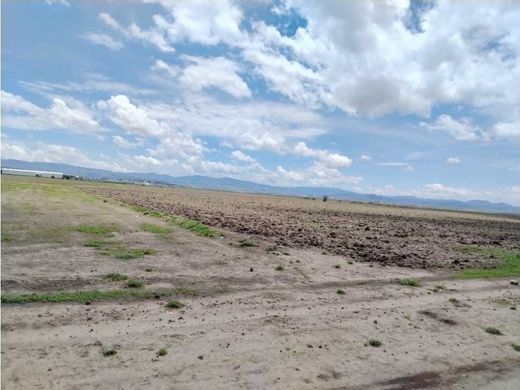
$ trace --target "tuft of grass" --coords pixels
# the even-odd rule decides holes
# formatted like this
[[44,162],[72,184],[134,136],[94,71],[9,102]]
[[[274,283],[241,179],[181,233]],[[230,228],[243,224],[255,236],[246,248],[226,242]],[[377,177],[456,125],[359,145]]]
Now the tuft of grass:
[[259,245],[257,245],[252,242],[248,240],[242,240],[240,241],[239,242],[239,246],[242,247],[256,247]]
[[107,250],[102,254],[109,255],[113,255],[115,258],[123,260],[131,260],[137,258],[143,257],[147,255],[152,255],[156,253],[155,249],[146,248],[135,248],[131,249],[118,247],[120,248],[111,249]]
[[143,214],[144,215],[149,215],[153,217],[159,218],[163,217],[163,214],[157,211],[146,208],[141,206],[134,205],[130,207],[135,210]]
[[511,344],[512,348],[516,351],[520,352],[520,345],[518,344],[513,344],[515,343]]
[[111,244],[108,242],[97,240],[89,240],[91,241],[87,241],[84,245],[86,247],[101,248],[106,245],[107,245]]
[[345,291],[341,289],[339,289],[335,292],[339,295],[344,295],[345,293]]
[[333,268],[340,269],[341,267],[341,265],[337,264],[333,266],[335,267]]
[[371,347],[376,347],[376,348],[381,346],[382,344],[383,343],[379,340],[375,339],[371,339],[368,341],[368,345],[373,346]]
[[103,235],[111,233],[118,230],[118,228],[114,225],[107,226],[105,225],[87,225],[83,224],[75,227],[72,229],[82,233],[98,235]]
[[274,269],[277,271],[284,271],[285,268],[281,265],[279,265]]
[[275,246],[269,246],[266,248],[266,252],[269,253],[278,251],[278,246],[274,245]]
[[3,233],[2,231],[1,237],[1,241],[4,242],[9,242],[13,240],[13,238],[10,234],[6,233]]
[[416,279],[410,278],[412,279],[402,279],[398,280],[398,284],[405,286],[415,287],[419,287],[420,286],[420,282]]
[[160,348],[157,353],[157,356],[163,356],[167,355],[168,352],[166,348]]
[[95,301],[99,301],[134,298],[135,299],[148,299],[166,296],[179,295],[195,295],[195,291],[187,288],[178,288],[174,289],[146,290],[140,290],[126,289],[98,291],[100,290],[83,291],[65,292],[34,294],[7,294],[3,293],[0,301],[4,304],[48,303],[78,302],[81,303]]
[[176,300],[173,300],[169,301],[164,305],[168,308],[173,309],[177,309],[181,308],[185,306],[184,304]]
[[485,330],[487,333],[495,335],[503,335],[503,333],[498,329],[494,327],[486,327]]
[[127,283],[127,287],[132,288],[139,288],[143,286],[143,282],[141,280],[133,279],[129,279]]
[[170,227],[163,227],[158,225],[147,223],[145,223],[140,225],[141,229],[146,232],[157,234],[168,234],[172,232],[174,230]]
[[457,272],[454,276],[459,279],[491,278],[506,277],[515,277],[520,276],[520,250],[506,250],[497,248],[489,247],[466,246],[459,250],[464,254],[469,255],[492,258],[498,261],[494,268],[477,268],[464,270]]
[[442,290],[446,290],[446,287],[443,285],[435,285],[433,291],[433,292],[437,292]]
[[128,279],[128,276],[122,274],[116,273],[110,273],[106,275],[105,274],[105,278],[114,281],[120,281]]
[[103,356],[112,356],[117,354],[117,352],[114,347],[110,346],[105,346],[104,348],[103,346],[102,352]]
[[186,219],[178,217],[170,218],[170,222],[181,227],[186,229],[192,231],[201,236],[210,238],[215,236],[215,231],[206,225],[196,220]]

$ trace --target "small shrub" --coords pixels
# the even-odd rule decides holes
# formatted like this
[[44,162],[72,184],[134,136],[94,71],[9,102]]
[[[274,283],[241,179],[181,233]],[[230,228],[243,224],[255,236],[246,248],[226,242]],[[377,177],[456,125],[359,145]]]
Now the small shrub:
[[103,356],[112,356],[117,354],[117,352],[114,347],[110,346],[105,346],[104,348],[103,346],[102,352]]
[[176,300],[173,300],[169,301],[164,305],[168,308],[172,309],[176,309],[183,308],[185,305],[182,303]]
[[339,289],[335,292],[339,295],[344,295],[345,293],[345,291],[341,289]]
[[328,201],[328,197],[329,196],[325,195],[322,197],[323,202],[327,202]]
[[484,329],[486,330],[485,331],[490,334],[497,335],[503,335],[503,333],[498,329],[494,327],[488,327]]
[[373,346],[371,347],[376,347],[376,348],[381,346],[382,344],[382,342],[376,339],[371,339],[368,341],[368,345]]
[[128,276],[122,274],[116,273],[110,273],[106,275],[105,274],[105,278],[114,281],[120,281],[128,279]]
[[157,353],[157,356],[163,356],[167,355],[168,352],[167,352],[166,348],[160,348]]
[[135,279],[129,279],[127,283],[127,287],[132,288],[139,288],[143,286],[143,282],[139,280]]
[[248,240],[243,240],[239,241],[239,246],[242,247],[256,247],[257,245],[252,242]]
[[418,280],[414,279],[401,279],[397,282],[401,285],[414,287],[418,287],[420,286],[420,282]]
[[279,265],[274,269],[277,271],[283,271],[284,269],[285,268],[281,265]]

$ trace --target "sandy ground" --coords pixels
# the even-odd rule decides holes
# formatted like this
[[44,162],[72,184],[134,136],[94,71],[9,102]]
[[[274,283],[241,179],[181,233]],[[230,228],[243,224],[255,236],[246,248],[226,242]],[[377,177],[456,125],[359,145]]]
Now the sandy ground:
[[[9,239],[2,242],[2,292],[19,293],[124,288],[124,282],[110,282],[102,277],[109,272],[119,272],[145,281],[144,288],[191,287],[197,295],[176,297],[187,306],[173,311],[163,306],[167,299],[102,301],[89,303],[2,305],[2,387],[6,389],[233,389],[388,389],[457,388],[520,389],[520,354],[510,344],[520,344],[520,287],[506,279],[461,281],[451,279],[448,271],[422,270],[356,262],[347,257],[324,254],[315,249],[282,248],[275,254],[266,250],[273,243],[255,239],[256,247],[241,248],[237,243],[248,236],[221,230],[215,238],[205,238],[177,227],[167,236],[145,232],[139,227],[145,222],[161,225],[160,221],[109,201],[105,202],[77,191],[74,183],[14,178],[3,179],[2,235],[9,234]],[[128,261],[101,255],[97,249],[83,246],[90,236],[66,228],[83,223],[116,224],[120,229],[110,238],[131,247],[149,247],[158,251],[154,255]],[[412,277],[421,281],[420,288],[397,285],[396,279]],[[488,325],[502,330],[501,337],[484,332]],[[115,347],[116,355],[103,356],[102,350],[108,346]],[[371,338],[383,343],[379,348],[366,345]],[[160,347],[168,349],[166,356],[156,356]],[[274,270],[282,264],[284,271]]]

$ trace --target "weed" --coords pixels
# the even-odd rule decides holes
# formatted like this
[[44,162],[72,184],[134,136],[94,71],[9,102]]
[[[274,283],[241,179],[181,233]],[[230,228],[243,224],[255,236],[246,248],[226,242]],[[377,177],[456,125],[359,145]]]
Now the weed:
[[131,249],[121,248],[117,248],[114,250],[110,250],[105,252],[104,254],[111,255],[118,259],[125,260],[129,260],[155,254],[157,252],[153,249],[145,248],[137,248]]
[[112,356],[117,354],[117,352],[114,347],[109,346],[105,346],[104,348],[103,346],[102,352],[103,356]]
[[450,297],[449,302],[455,305],[459,305],[460,303],[461,302],[457,299],[455,298],[451,298]]
[[144,271],[147,272],[153,272],[153,269],[151,268],[145,268]]
[[168,308],[172,309],[176,309],[183,308],[185,305],[182,303],[176,300],[173,300],[169,301],[164,305]]
[[1,301],[4,304],[46,303],[77,302],[83,303],[85,302],[111,300],[127,298],[136,298],[147,299],[165,296],[178,295],[194,295],[196,291],[186,288],[178,288],[174,289],[146,290],[140,290],[126,289],[101,291],[97,290],[89,291],[62,292],[54,293],[32,294],[2,294]]
[[333,268],[340,269],[341,267],[341,265],[337,264],[333,266],[335,267]]
[[485,327],[485,331],[490,334],[497,335],[503,335],[503,334],[499,329],[492,327],[487,327],[486,329]]
[[416,279],[401,279],[397,281],[400,285],[414,287],[418,287],[420,286],[420,282]]
[[164,356],[168,354],[166,353],[168,353],[166,348],[160,348],[157,353],[157,356]]
[[84,245],[86,247],[101,248],[106,245],[111,243],[107,242],[98,240],[89,240],[91,241],[87,241]]
[[105,274],[105,278],[114,281],[120,281],[128,279],[128,276],[122,274],[116,273],[110,273],[106,275]]
[[520,345],[518,344],[513,344],[515,343],[511,344],[512,348],[516,351],[520,352]]
[[380,347],[382,344],[382,342],[376,339],[371,339],[368,341],[368,345],[372,346],[373,347]]
[[146,232],[157,234],[167,234],[172,232],[174,230],[170,227],[163,227],[158,225],[147,223],[145,223],[140,225],[142,229]]
[[118,230],[116,226],[114,225],[109,226],[103,225],[97,225],[99,226],[91,225],[79,225],[74,228],[74,231],[75,230],[82,233],[100,235],[108,234]]
[[178,217],[170,218],[170,222],[175,224],[188,230],[192,231],[201,236],[210,238],[215,236],[215,232],[214,230],[198,221]]
[[433,292],[437,292],[442,290],[446,290],[446,287],[443,285],[435,285],[433,291]]
[[483,256],[499,260],[497,265],[496,263],[494,268],[479,268],[463,270],[456,273],[454,277],[461,279],[487,278],[504,277],[511,277],[520,276],[520,250],[507,250],[490,247],[465,246],[459,250],[464,254],[471,255]]
[[2,233],[1,236],[1,241],[4,242],[9,242],[13,240],[13,238],[10,234],[6,233]]
[[257,245],[252,242],[248,240],[243,240],[239,241],[239,246],[242,247],[257,247]]
[[282,265],[278,265],[275,269],[277,271],[284,271],[284,267]]
[[339,289],[335,292],[339,295],[344,295],[345,293],[345,291],[341,289]]
[[139,288],[143,286],[143,282],[139,280],[135,279],[129,279],[127,283],[127,287],[132,288]]
[[277,246],[269,246],[266,248],[266,252],[270,253],[271,252],[275,252],[279,249],[278,248]]

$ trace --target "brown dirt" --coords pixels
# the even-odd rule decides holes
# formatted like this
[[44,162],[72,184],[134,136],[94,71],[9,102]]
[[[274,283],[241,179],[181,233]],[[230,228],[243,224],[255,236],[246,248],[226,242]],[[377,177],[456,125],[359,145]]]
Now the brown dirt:
[[444,267],[463,267],[489,265],[491,260],[461,254],[460,248],[465,245],[493,246],[508,249],[520,249],[520,220],[516,219],[480,214],[427,210],[358,204],[354,203],[301,199],[296,198],[229,193],[224,192],[175,189],[142,188],[120,189],[96,188],[91,192],[128,204],[136,205],[201,221],[206,224],[272,241],[279,245],[297,248],[318,248],[334,254],[368,262],[417,268]]
[[[2,182],[2,228],[11,238],[2,243],[2,293],[22,293],[124,288],[124,282],[109,282],[102,276],[113,271],[144,280],[144,289],[188,287],[198,292],[195,296],[175,296],[187,306],[175,311],[163,306],[171,298],[93,302],[89,305],[75,303],[10,305],[2,306],[2,388],[11,389],[323,389],[435,389],[458,388],[517,389],[520,385],[520,355],[510,344],[520,344],[520,309],[520,288],[506,280],[450,280],[446,271],[414,269],[354,262],[348,257],[322,253],[322,249],[281,247],[276,253],[267,250],[277,238],[255,240],[257,247],[239,248],[238,241],[248,236],[224,230],[216,238],[204,238],[179,228],[164,236],[141,231],[141,223],[164,223],[115,203],[83,195],[75,188],[130,189],[136,193],[171,194],[162,190],[137,187],[72,183],[56,180],[10,178]],[[100,254],[98,250],[83,246],[91,237],[68,228],[83,224],[117,224],[118,233],[100,238],[116,241],[130,247],[151,247],[158,253],[126,262]],[[421,280],[421,287],[402,286],[395,282],[403,277]],[[496,337],[483,331],[488,326],[498,327],[505,335]],[[366,344],[372,338],[383,342],[379,349]],[[103,349],[112,346],[117,354],[104,357]],[[160,357],[156,352],[165,347],[169,353]],[[276,265],[284,265],[284,271],[275,271]],[[207,198],[214,193],[201,192]]]

